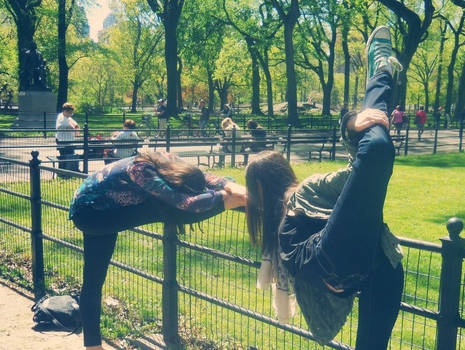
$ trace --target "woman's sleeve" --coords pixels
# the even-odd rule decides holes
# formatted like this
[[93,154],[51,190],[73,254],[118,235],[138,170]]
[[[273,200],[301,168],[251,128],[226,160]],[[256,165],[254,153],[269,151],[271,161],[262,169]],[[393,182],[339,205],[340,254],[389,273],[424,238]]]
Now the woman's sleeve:
[[154,170],[146,168],[144,171],[144,176],[136,176],[133,180],[145,191],[161,200],[163,202],[169,205],[188,212],[199,213],[211,210],[211,209],[218,208],[224,209],[223,196],[221,192],[213,190],[208,190],[198,195],[191,195],[185,192],[183,192],[171,186],[158,176],[158,174]]
[[222,177],[208,173],[204,173],[206,184],[207,189],[214,190],[219,191],[217,190],[222,190],[228,181],[233,181],[235,180],[229,177]]

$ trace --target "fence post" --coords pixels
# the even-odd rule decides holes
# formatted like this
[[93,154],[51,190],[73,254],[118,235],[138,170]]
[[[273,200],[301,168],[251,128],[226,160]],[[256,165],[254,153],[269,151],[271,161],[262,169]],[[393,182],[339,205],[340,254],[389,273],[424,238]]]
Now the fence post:
[[43,129],[44,127],[43,136],[45,138],[47,138],[47,133],[46,128],[47,130],[46,116],[46,112],[43,112]]
[[331,160],[335,160],[336,149],[336,145],[337,129],[335,126],[333,129],[332,147],[332,151]]
[[83,173],[87,174],[88,172],[88,157],[89,159],[88,152],[88,142],[89,134],[88,125],[86,121],[84,124],[83,147]]
[[463,223],[460,219],[452,217],[447,223],[447,229],[449,233],[449,237],[441,238],[442,246],[442,261],[440,281],[439,316],[437,324],[437,350],[455,350],[456,346],[459,315],[461,278],[462,265],[465,249],[464,240],[458,237],[463,228]]
[[123,121],[122,119],[123,125],[126,119],[126,115],[124,110],[123,113],[123,117],[122,115]]
[[88,111],[86,111],[85,114],[85,123],[88,124]]
[[170,145],[171,131],[171,127],[169,122],[167,123],[166,134],[166,152],[170,153]]
[[436,118],[435,123],[435,134],[434,139],[433,154],[436,154],[437,150],[438,134],[439,124],[439,120],[440,119]]
[[30,183],[31,195],[30,199],[31,203],[31,246],[32,268],[34,295],[36,300],[40,299],[45,293],[44,268],[43,251],[43,247],[41,215],[41,195],[40,172],[39,166],[40,162],[38,158],[39,152],[35,151],[31,151],[32,158],[29,163],[30,167]]
[[231,166],[234,167],[235,167],[236,146],[236,130],[235,126],[233,126],[232,133],[231,148],[232,146],[231,153]]
[[463,134],[464,121],[463,117],[460,121],[459,139],[459,152],[462,152],[462,148]]
[[178,325],[178,286],[176,277],[177,269],[177,229],[176,224],[168,222],[164,223],[163,244],[163,273],[162,298],[162,328],[163,338],[169,350],[179,344]]
[[408,155],[408,143],[409,137],[410,123],[410,119],[408,119],[408,121],[406,131],[405,140],[404,155]]
[[290,162],[291,152],[291,142],[292,132],[292,128],[291,124],[288,124],[287,137],[287,150],[286,157],[288,162]]

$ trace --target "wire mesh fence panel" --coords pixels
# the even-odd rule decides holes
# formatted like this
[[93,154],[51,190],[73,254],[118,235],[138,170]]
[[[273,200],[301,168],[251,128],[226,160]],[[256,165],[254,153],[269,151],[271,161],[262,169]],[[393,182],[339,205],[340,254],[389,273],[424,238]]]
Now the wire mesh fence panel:
[[[227,211],[200,223],[185,227],[185,233],[178,233],[176,278],[179,285],[179,334],[195,348],[260,349],[346,349],[355,347],[358,318],[358,304],[357,300],[344,326],[331,345],[324,347],[313,341],[300,311],[286,324],[278,323],[275,314],[271,289],[260,290],[255,287],[261,259],[260,251],[250,244],[247,232],[245,213],[237,211]],[[136,330],[142,333],[145,326],[152,332],[160,328],[162,315],[163,249],[163,224],[152,224],[119,233],[104,291],[104,315],[102,319],[105,334],[123,336]],[[41,188],[41,220],[44,243],[44,271],[47,291],[58,293],[78,288],[82,282],[83,248],[83,235],[68,218],[69,201],[85,175],[77,174],[68,178],[61,178],[51,175],[59,170],[46,166],[40,166]],[[439,311],[441,264],[441,246],[403,239],[404,290],[402,299],[403,305],[393,331],[389,349],[436,349],[437,316]],[[0,253],[30,261],[30,240],[31,214],[29,168],[27,163],[2,159],[0,163]],[[463,318],[465,288],[462,269],[460,314]],[[465,342],[463,329],[459,329],[457,350]]]

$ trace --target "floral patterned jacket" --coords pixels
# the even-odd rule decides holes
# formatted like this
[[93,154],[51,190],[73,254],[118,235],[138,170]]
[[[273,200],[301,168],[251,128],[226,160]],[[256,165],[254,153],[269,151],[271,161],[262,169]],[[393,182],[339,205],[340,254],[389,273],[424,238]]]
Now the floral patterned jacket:
[[[134,162],[135,157],[129,157],[108,165],[88,177],[75,192],[70,205],[69,218],[71,219],[83,207],[91,207],[97,210],[107,210],[127,206],[139,204],[151,197],[155,197],[163,203],[181,210],[193,213],[201,213],[223,205],[222,194],[218,191],[224,188],[227,179],[204,172],[207,184],[205,191],[197,195],[192,195],[181,191],[171,186],[160,177],[154,165],[148,162]],[[167,153],[162,154],[173,161],[176,157]]]

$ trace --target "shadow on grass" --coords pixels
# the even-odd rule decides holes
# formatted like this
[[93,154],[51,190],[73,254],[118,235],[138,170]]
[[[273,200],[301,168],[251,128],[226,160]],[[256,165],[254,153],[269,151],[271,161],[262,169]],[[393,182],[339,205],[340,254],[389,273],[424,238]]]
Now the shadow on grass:
[[[427,221],[438,224],[444,225],[444,232],[447,232],[446,225],[448,220],[453,217],[456,217],[460,219],[465,220],[465,210],[461,211],[459,211],[446,216],[445,215],[441,215],[434,218],[428,219]],[[463,236],[463,232],[462,230],[462,234]]]
[[446,154],[424,155],[418,156],[414,156],[400,157],[396,159],[396,164],[400,165],[416,167],[435,167],[444,168],[461,167],[465,167],[465,153],[450,153]]

